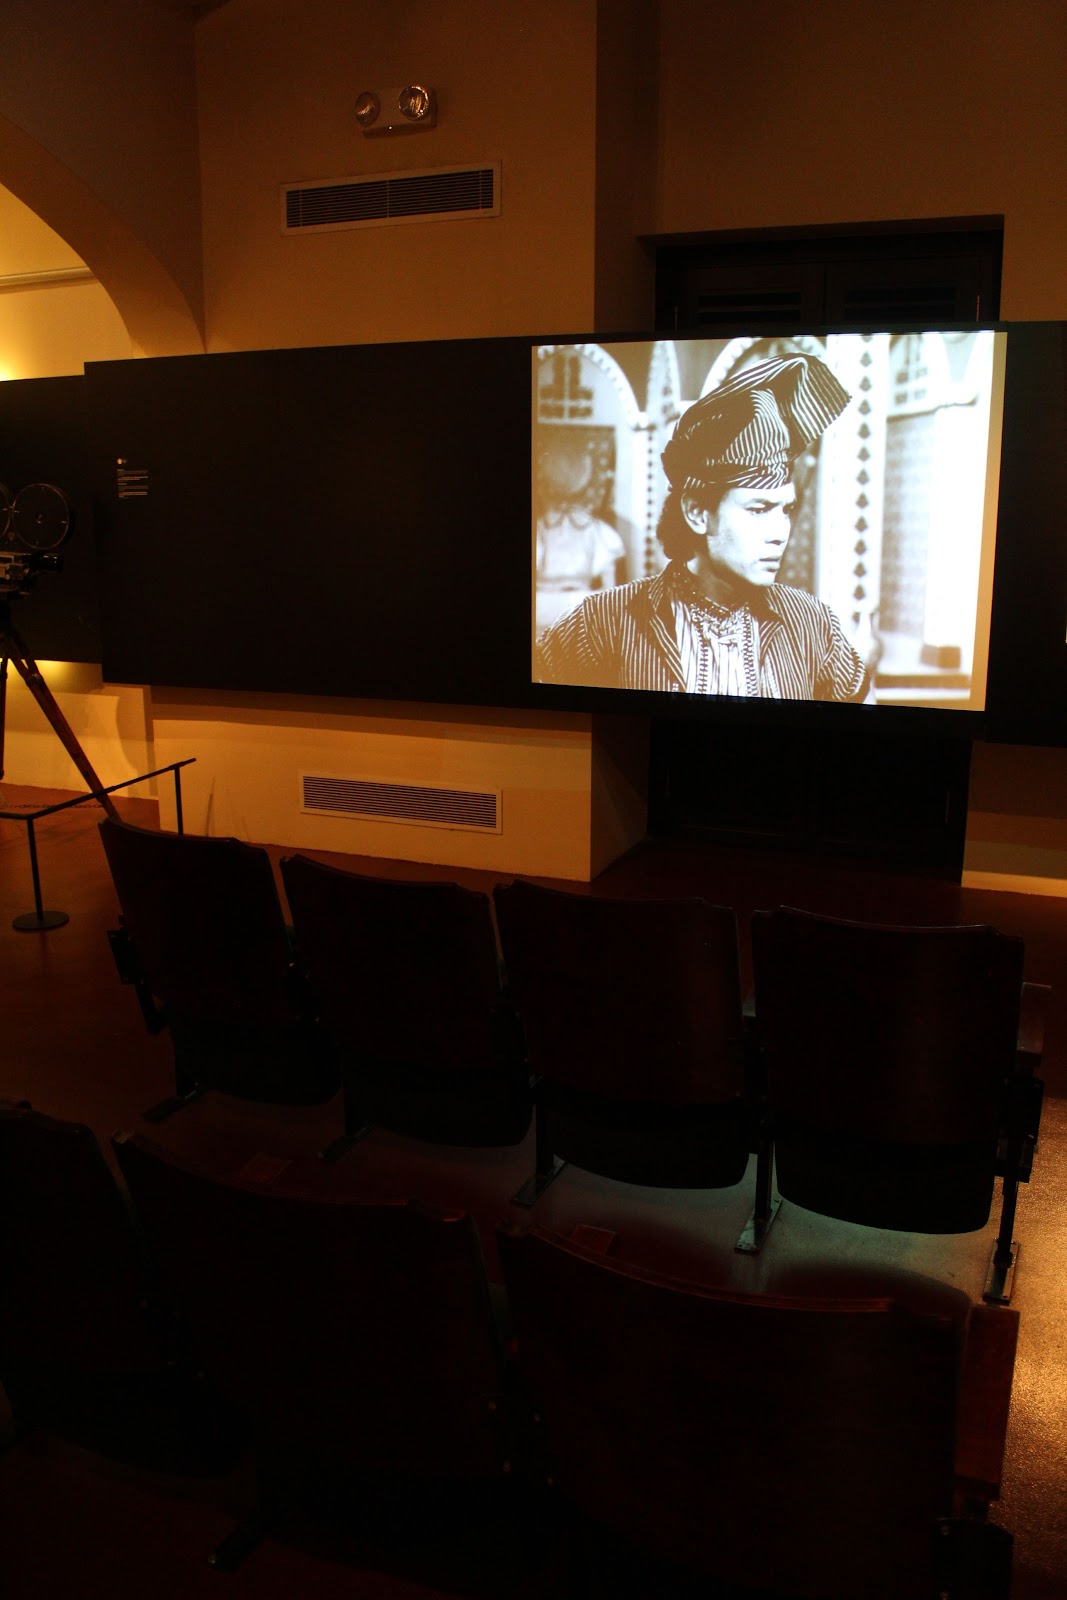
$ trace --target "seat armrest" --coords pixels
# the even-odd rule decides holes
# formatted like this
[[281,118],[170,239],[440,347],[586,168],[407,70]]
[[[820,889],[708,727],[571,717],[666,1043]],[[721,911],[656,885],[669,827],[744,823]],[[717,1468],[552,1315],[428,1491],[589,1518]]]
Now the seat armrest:
[[766,1067],[764,1055],[758,1032],[754,991],[750,991],[743,1000],[741,1037],[744,1067],[744,1075],[746,1095],[755,1112],[763,1114],[766,1091]]
[[147,1031],[153,1035],[161,1032],[166,1025],[166,1015],[164,1010],[157,1002],[144,975],[136,949],[120,917],[120,927],[106,931],[114,962],[121,982],[134,988]]
[[1025,1182],[1029,1177],[1040,1128],[1044,1084],[1034,1071],[1041,1065],[1047,1010],[1051,990],[1049,985],[1026,982],[1022,985],[1016,1047],[1012,1072],[1004,1086],[998,1147],[997,1172],[1002,1176],[1011,1171]]
[[1025,982],[1022,986],[1016,1049],[1017,1070],[1032,1070],[1040,1062],[1043,1050],[1047,1011],[1051,989],[1049,985]]
[[956,1492],[966,1500],[990,1501],[999,1498],[1020,1313],[1006,1307],[978,1304],[971,1308],[964,1348],[957,1404]]

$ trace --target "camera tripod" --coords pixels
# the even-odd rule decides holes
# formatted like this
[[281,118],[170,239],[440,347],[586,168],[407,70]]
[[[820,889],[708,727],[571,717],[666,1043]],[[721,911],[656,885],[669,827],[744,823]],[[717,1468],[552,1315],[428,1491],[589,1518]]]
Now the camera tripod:
[[[93,795],[98,798],[109,816],[117,817],[116,809],[45,681],[37,663],[28,651],[12,620],[10,596],[0,595],[0,779],[3,779],[6,696],[9,661],[13,664]],[[66,912],[39,912],[16,919],[15,926],[25,929],[41,929],[60,925],[68,920]],[[35,893],[39,902],[38,875],[32,825],[30,835],[31,869],[34,877]],[[0,809],[4,803],[0,795]]]

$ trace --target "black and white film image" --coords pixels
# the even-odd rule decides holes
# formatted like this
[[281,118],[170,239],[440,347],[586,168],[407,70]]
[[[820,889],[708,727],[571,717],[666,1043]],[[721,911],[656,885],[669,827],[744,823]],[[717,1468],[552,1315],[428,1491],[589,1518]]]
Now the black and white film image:
[[1006,333],[974,330],[540,345],[534,354],[533,483],[533,680],[605,688],[975,709],[984,707]]

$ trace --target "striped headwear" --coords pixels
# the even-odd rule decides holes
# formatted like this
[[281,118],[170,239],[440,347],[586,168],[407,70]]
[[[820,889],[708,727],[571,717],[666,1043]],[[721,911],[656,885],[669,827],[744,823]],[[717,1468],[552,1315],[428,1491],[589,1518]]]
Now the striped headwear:
[[795,460],[843,412],[851,397],[827,366],[813,355],[799,355],[767,360],[737,374],[693,404],[681,417],[662,457],[664,471],[673,488],[683,491],[712,486],[767,488],[784,487],[790,480]]

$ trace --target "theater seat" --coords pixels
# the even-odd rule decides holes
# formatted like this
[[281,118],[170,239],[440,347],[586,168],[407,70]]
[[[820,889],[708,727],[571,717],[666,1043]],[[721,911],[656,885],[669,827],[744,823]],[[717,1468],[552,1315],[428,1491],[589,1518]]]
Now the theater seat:
[[197,1340],[205,1370],[226,1398],[247,1417],[259,1470],[261,1515],[219,1562],[227,1565],[274,1518],[296,1508],[352,1521],[385,1485],[396,1484],[432,1501],[460,1482],[471,1491],[509,1475],[515,1406],[474,1222],[466,1213],[431,1211],[412,1202],[367,1203],[317,1191],[207,1172],[139,1134],[117,1137],[114,1148],[140,1221],[173,1296]]
[[519,880],[493,891],[506,974],[525,1033],[530,1066],[536,1080],[537,1172],[515,1199],[532,1204],[564,1161],[618,1180],[659,1187],[726,1187],[741,1181],[755,1137],[748,1091],[736,920],[733,911],[698,899],[616,899],[558,891]]
[[962,1342],[952,1318],[912,1314],[883,1299],[791,1299],[729,1293],[630,1265],[543,1228],[500,1231],[499,1248],[514,1326],[518,1361],[539,1406],[550,1473],[574,1518],[577,1594],[730,1594],[838,1600],[932,1600],[936,1595],[1007,1600],[1011,1539],[984,1516],[999,1487],[1018,1319],[1014,1311],[976,1306]]
[[0,1103],[0,1379],[10,1404],[17,1437],[40,1430],[116,1459],[170,1472],[217,1474],[242,1453],[245,1431],[204,1379],[188,1332],[159,1291],[152,1263],[136,1233],[119,1189],[89,1127],[36,1113],[28,1104]]
[[267,851],[234,839],[158,832],[105,817],[99,827],[122,913],[122,926],[111,936],[121,976],[136,986],[148,1026],[168,1030],[174,1049],[176,1096],[147,1113],[155,1121],[201,1090],[215,1089],[253,1100],[294,1104],[322,1102],[337,1091],[339,1079],[334,1049],[313,1015],[292,950]]
[[349,1143],[373,1127],[444,1144],[477,1147],[517,1144],[526,1134],[531,1120],[530,1087],[514,1013],[501,977],[490,903],[487,895],[445,882],[411,882],[352,874],[298,855],[281,859],[281,872],[300,957],[319,1013],[340,1048],[345,1095],[345,1124]]
[[757,1034],[765,1067],[767,1099],[780,1194],[815,1212],[866,1225],[910,1232],[953,1233],[983,1229],[990,1216],[996,1175],[1004,1180],[998,1238],[986,1291],[991,1298],[1006,1300],[1014,1261],[1012,1237],[1018,1183],[1028,1177],[1039,1126],[1042,1086],[1033,1069],[1040,1060],[1046,987],[1023,983],[1023,943],[986,926],[896,927],[850,921],[784,908],[754,914],[751,925]]

